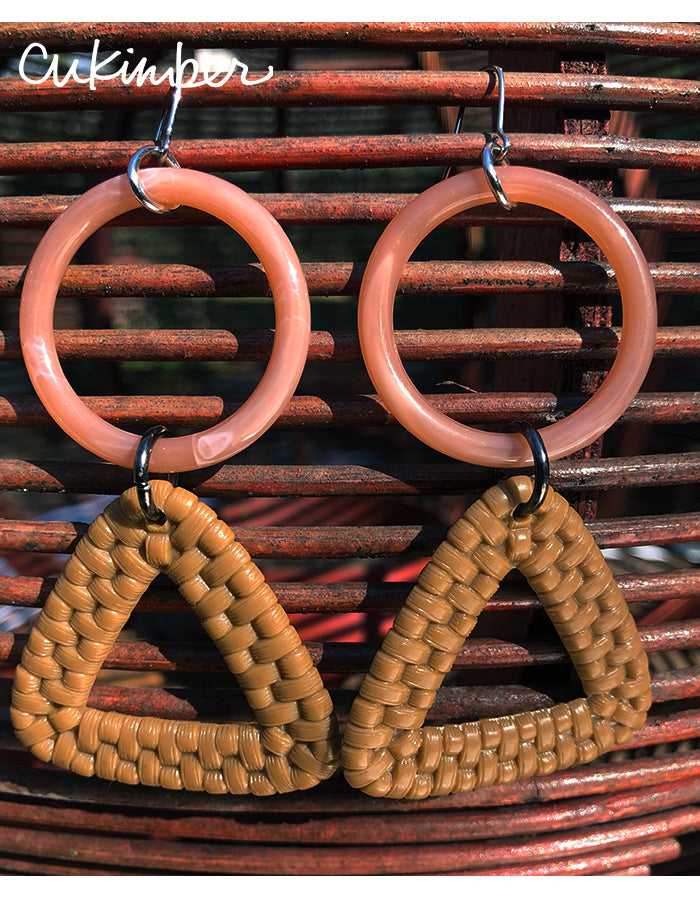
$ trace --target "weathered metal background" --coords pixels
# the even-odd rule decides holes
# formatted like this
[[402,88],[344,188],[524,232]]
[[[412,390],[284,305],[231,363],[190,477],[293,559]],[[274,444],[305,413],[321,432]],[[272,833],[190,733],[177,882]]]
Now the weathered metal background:
[[[641,238],[658,294],[661,319],[653,372],[608,440],[552,465],[552,483],[576,504],[601,546],[617,552],[618,578],[651,659],[653,704],[649,720],[629,745],[585,767],[464,795],[401,803],[372,799],[346,787],[341,775],[313,791],[282,797],[208,797],[86,780],[38,763],[18,746],[7,717],[12,673],[26,639],[27,625],[0,634],[0,872],[8,874],[445,874],[462,875],[692,874],[700,858],[700,573],[688,548],[700,541],[700,394],[697,390],[700,164],[697,124],[700,26],[683,23],[4,23],[0,28],[0,56],[8,61],[38,40],[51,52],[134,47],[136,57],[176,45],[275,53],[276,76],[256,88],[202,89],[186,94],[182,112],[273,111],[275,135],[174,139],[179,163],[212,172],[265,176],[271,189],[250,190],[284,226],[295,230],[354,227],[368,242],[417,192],[362,188],[362,172],[479,164],[484,128],[466,126],[465,134],[362,132],[346,127],[368,108],[417,109],[466,105],[486,116],[494,101],[488,76],[479,70],[489,59],[507,70],[506,121],[513,162],[561,171],[599,192]],[[351,313],[336,327],[313,327],[308,374],[265,444],[214,470],[184,474],[180,482],[212,501],[268,575],[330,687],[341,724],[385,628],[453,517],[498,474],[427,454],[405,438],[362,376],[359,343],[351,321],[367,254],[352,243],[346,259],[301,257],[315,311],[326,298]],[[543,426],[580,405],[613,359],[620,332],[614,318],[616,278],[594,247],[565,231],[558,216],[526,207],[507,214],[492,205],[451,219],[444,228],[468,246],[461,258],[416,260],[407,265],[398,292],[410,302],[426,296],[492,305],[451,325],[399,327],[397,340],[407,362],[461,365],[465,380],[430,399],[457,420],[496,429],[518,418]],[[140,110],[155,117],[163,102],[162,88],[32,86],[12,75],[0,79],[0,112],[17,116],[104,114],[106,123],[94,140],[40,139],[19,127],[0,148],[0,176],[15,176],[23,189],[0,196],[0,392],[0,422],[6,441],[0,468],[0,604],[21,614],[39,608],[87,524],[60,514],[61,494],[73,503],[120,492],[130,484],[130,473],[89,458],[73,445],[57,453],[52,422],[22,376],[16,316],[23,275],[36,240],[82,188],[46,189],[53,177],[86,185],[124,171],[131,154],[145,143],[138,128],[108,119]],[[261,266],[221,258],[201,265],[108,259],[95,247],[65,273],[56,338],[62,360],[80,365],[114,365],[87,404],[114,424],[137,430],[159,423],[194,431],[231,414],[246,393],[211,391],[196,363],[258,364],[269,357],[272,332],[239,316],[234,327],[116,328],[110,315],[112,297],[140,304],[187,299],[269,298]],[[461,653],[430,714],[443,723],[536,708],[577,694],[565,652],[521,580],[506,580]],[[213,647],[192,635],[185,603],[166,585],[154,584],[139,606],[163,631],[131,629],[112,651],[90,701],[101,708],[180,718],[248,715]],[[163,399],[163,391],[120,392],[119,365],[186,360],[194,367],[188,391]],[[516,232],[489,261],[471,247],[483,229]],[[333,118],[290,134],[296,110],[341,110],[345,130]],[[158,223],[161,229],[207,227],[206,216],[184,209]],[[635,58],[636,74],[610,74],[606,58]],[[141,230],[153,220],[138,210],[117,223]],[[368,459],[367,447],[391,442],[390,459]],[[300,172],[326,179],[299,188]],[[356,191],[337,178],[356,172]]]

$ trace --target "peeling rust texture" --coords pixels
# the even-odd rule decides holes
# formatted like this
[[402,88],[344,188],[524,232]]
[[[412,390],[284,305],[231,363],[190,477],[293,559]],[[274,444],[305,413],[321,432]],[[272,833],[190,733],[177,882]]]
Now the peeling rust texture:
[[[477,468],[455,462],[428,466],[399,464],[381,470],[360,466],[300,466],[224,465],[216,469],[182,474],[181,483],[201,496],[211,498],[234,498],[255,495],[265,497],[313,497],[416,496],[442,494],[481,494],[494,480]],[[550,470],[558,488],[569,493],[584,490],[694,483],[700,480],[700,453],[681,453],[619,458],[551,461]],[[118,467],[102,463],[76,463],[51,460],[36,462],[7,459],[0,472],[0,486],[3,490],[108,494],[119,493],[131,485],[130,473]],[[675,535],[678,540],[694,540],[700,528],[700,520],[689,513],[590,522],[590,527],[607,528],[606,540],[615,539],[620,547],[638,535],[642,542],[665,541],[665,533]]]
[[[699,783],[687,778],[674,783],[617,792],[608,797],[570,800],[560,803],[542,803],[537,806],[509,807],[484,810],[413,810],[406,812],[404,807],[386,818],[375,838],[377,843],[385,845],[425,842],[462,841],[483,840],[520,835],[542,834],[574,826],[579,827],[657,812],[694,802],[700,789]],[[87,833],[159,833],[161,838],[198,839],[205,832],[211,840],[286,843],[312,845],[320,842],[347,845],[365,844],[367,831],[376,824],[372,815],[359,813],[351,817],[331,813],[324,818],[270,822],[251,817],[226,818],[222,815],[191,814],[178,819],[146,810],[138,819],[125,813],[87,807],[71,811],[73,827]],[[62,809],[49,805],[0,801],[0,818],[7,824],[55,829],[63,826]]]
[[[490,75],[484,72],[383,71],[303,72],[276,71],[272,78],[252,88],[234,77],[225,88],[205,86],[183,93],[182,106],[275,107],[413,105],[418,97],[423,105],[466,105],[472,107],[493,106],[497,99]],[[695,112],[700,98],[700,85],[695,81],[641,77],[618,77],[582,74],[544,74],[507,72],[507,104],[516,106],[536,104],[543,107],[648,109],[651,102],[658,111]],[[58,90],[51,80],[41,84],[29,83],[18,76],[0,80],[0,110],[158,109],[162,106],[163,86],[145,83],[136,90],[118,80],[97,83],[94,88],[71,81]],[[251,72],[248,79],[261,81],[265,72]]]
[[[144,429],[156,424],[198,429],[210,427],[233,413],[245,401],[218,397],[82,397],[90,409],[107,421],[121,427]],[[477,425],[488,423],[507,424],[524,416],[537,427],[555,422],[579,408],[589,397],[584,394],[497,393],[485,395],[425,394],[426,400],[439,411],[461,422]],[[385,409],[375,395],[356,397],[294,397],[272,427],[282,428],[311,427],[364,427],[380,425],[397,425],[394,419]],[[700,392],[680,392],[673,394],[639,394],[616,422],[679,423],[700,417]],[[53,425],[53,421],[39,400],[27,397],[8,400],[0,396],[0,427],[45,427]]]
[[[560,293],[609,296],[619,291],[613,269],[603,262],[449,262],[407,263],[397,286],[397,295],[444,294],[480,295],[535,293]],[[78,265],[68,267],[59,291],[60,297],[230,297],[271,296],[270,284],[260,263],[235,266],[130,265]],[[355,295],[359,293],[365,265],[345,262],[303,263],[302,268],[311,296]],[[650,270],[656,291],[660,293],[695,294],[700,278],[700,264],[682,263],[651,263]],[[0,267],[0,297],[19,297],[25,269],[19,266]]]
[[437,844],[393,844],[389,853],[386,846],[371,841],[360,845],[338,845],[325,841],[311,845],[261,844],[236,840],[212,843],[201,840],[173,841],[163,837],[141,842],[112,834],[83,834],[66,829],[50,830],[0,825],[0,852],[40,861],[68,861],[78,865],[117,866],[124,871],[143,869],[164,873],[177,869],[195,874],[226,874],[253,875],[274,872],[279,875],[447,874],[497,872],[515,866],[533,866],[540,871],[556,873],[569,860],[588,855],[588,870],[596,872],[596,861],[601,868],[621,859],[618,865],[629,866],[634,860],[628,850],[642,845],[649,850],[646,859],[658,859],[653,847],[660,844],[665,848],[662,858],[669,858],[665,847],[670,838],[696,830],[700,824],[700,811],[690,804],[641,816],[634,819],[570,828],[536,837],[496,838],[491,841],[462,841],[453,839]]
[[[417,194],[370,194],[360,193],[294,194],[254,194],[250,196],[265,207],[283,225],[326,226],[340,224],[376,225],[388,223]],[[700,201],[680,199],[676,200],[624,198],[609,199],[610,208],[631,227],[659,228],[668,231],[697,231],[700,216]],[[78,197],[72,195],[0,197],[0,226],[18,228],[46,227]],[[457,228],[511,225],[535,227],[562,223],[561,217],[542,208],[519,204],[513,211],[504,212],[496,204],[470,210],[446,220],[442,225]],[[188,207],[181,208],[159,221],[159,227],[190,225],[205,226],[214,224],[212,217]],[[152,214],[142,210],[135,210],[116,219],[114,224],[153,225]]]
[[142,49],[173,48],[179,39],[203,47],[269,48],[282,47],[325,47],[414,50],[500,49],[506,45],[513,49],[542,49],[543,45],[554,51],[580,53],[609,50],[665,56],[696,54],[700,48],[700,28],[694,23],[623,23],[455,22],[322,22],[152,23],[18,22],[3,24],[0,49],[20,53],[39,36],[49,51],[91,49],[96,38],[111,50],[136,44]]
[[[409,582],[276,582],[268,582],[283,608],[290,614],[315,613],[348,613],[395,614],[404,602],[413,585]],[[628,604],[659,604],[669,600],[678,602],[695,599],[700,589],[700,580],[696,571],[689,569],[630,576],[617,576],[616,581]],[[26,608],[40,608],[55,584],[55,577],[48,578],[13,576],[0,576],[0,588],[4,605]],[[528,614],[541,608],[539,600],[526,590],[512,587],[500,589],[488,604],[489,612],[521,613]],[[139,610],[185,613],[190,608],[175,590],[164,587],[150,587],[139,603]],[[671,537],[667,531],[660,539],[678,540],[677,531]]]
[[[380,558],[406,555],[429,556],[444,537],[443,526],[395,525],[346,526],[250,526],[237,528],[236,533],[253,557],[283,559],[312,558],[354,558],[363,553],[365,557]],[[644,521],[630,520],[625,534],[626,520],[614,519],[589,522],[589,529],[601,546],[636,546],[652,537],[659,541],[685,541],[697,539],[698,523],[692,514],[651,518]],[[33,552],[70,553],[87,529],[87,523],[41,522],[3,519],[0,523],[0,549]]]
[[[479,166],[484,143],[483,134],[465,134],[457,135],[367,135],[348,137],[297,137],[226,140],[173,141],[172,150],[181,166],[211,172],[299,169],[308,170],[460,165]],[[542,168],[553,165],[659,169],[692,172],[700,172],[700,148],[697,142],[602,136],[511,133],[510,162]],[[143,144],[138,142],[76,142],[18,143],[0,146],[0,174],[41,174],[63,172],[91,172],[103,175],[123,173],[133,155]]]
[[[621,335],[621,328],[574,328],[439,329],[395,332],[396,345],[403,360],[430,360],[522,358],[611,359],[616,355]],[[167,361],[180,360],[203,361],[265,361],[269,359],[274,339],[274,330],[239,330],[235,332],[203,329],[197,331],[179,330],[81,330],[55,331],[56,350],[61,359],[132,361]],[[311,332],[307,360],[311,362],[358,362],[362,359],[357,332]],[[677,326],[658,328],[655,353],[656,358],[700,357],[700,326]],[[0,360],[18,360],[22,358],[19,331],[0,331]]]
[[[208,641],[184,642],[162,641],[158,644],[124,640],[114,643],[103,666],[109,670],[176,672],[225,672],[228,668],[214,645]],[[472,637],[458,653],[453,666],[454,670],[483,670],[564,665],[570,657],[560,643],[540,641],[531,643]],[[349,672],[367,670],[377,650],[375,642],[305,642],[316,667],[322,672]],[[698,648],[700,644],[700,619],[638,629],[644,648],[648,653]],[[658,686],[656,699],[679,699],[700,695],[699,667],[687,667],[667,674]],[[27,640],[25,636],[0,634],[0,662],[17,662]],[[135,713],[143,704],[146,694],[132,694],[130,688],[104,688],[117,700],[121,711]],[[217,703],[230,694],[231,688],[221,687],[219,693],[208,691],[194,694],[202,717],[215,712]],[[503,715],[512,705],[505,689],[489,696],[489,715]],[[460,699],[457,703],[449,700],[451,688],[444,694],[453,705],[452,712],[440,707],[432,709],[435,715],[443,718],[467,708],[475,717],[474,700]],[[547,701],[563,699],[555,686],[546,687]],[[2,700],[9,700],[9,680],[3,683]],[[187,694],[180,694],[180,707],[187,702]],[[165,711],[146,713],[150,715],[166,715]],[[164,691],[163,702],[168,702],[169,693]],[[537,696],[533,702],[540,703],[542,698]],[[695,713],[696,720],[700,723],[700,713]]]

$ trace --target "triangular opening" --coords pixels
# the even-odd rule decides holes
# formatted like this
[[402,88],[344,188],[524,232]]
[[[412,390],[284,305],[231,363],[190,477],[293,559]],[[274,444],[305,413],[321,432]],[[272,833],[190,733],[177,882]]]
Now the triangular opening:
[[484,717],[511,716],[523,711],[533,711],[584,696],[585,691],[574,665],[556,629],[536,594],[519,571],[515,568],[505,576],[457,654],[453,668],[446,674],[435,700],[426,712],[425,725],[430,726],[478,721]]
[[223,659],[196,615],[179,593],[177,586],[166,574],[158,574],[129,617],[98,674],[88,705],[101,710],[182,720],[222,723],[237,722],[243,724],[255,721],[255,714],[236,678],[232,677]]

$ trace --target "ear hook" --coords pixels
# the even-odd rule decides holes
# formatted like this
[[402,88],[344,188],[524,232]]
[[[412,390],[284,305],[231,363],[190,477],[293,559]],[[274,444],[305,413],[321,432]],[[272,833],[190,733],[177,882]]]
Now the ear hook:
[[543,439],[537,430],[527,422],[517,421],[506,427],[505,432],[519,432],[525,437],[532,453],[535,468],[532,494],[528,500],[518,505],[514,510],[512,516],[517,519],[525,518],[537,511],[543,502],[549,488],[550,476],[549,459]]
[[[133,476],[140,507],[148,521],[161,525],[165,523],[166,517],[164,513],[156,507],[153,501],[148,471],[149,462],[153,447],[158,438],[169,434],[168,430],[163,426],[158,425],[151,428],[146,432],[139,443],[135,455],[133,469]],[[178,479],[176,475],[172,483],[177,484]]]
[[[510,141],[503,129],[505,98],[505,88],[503,71],[499,66],[490,65],[481,70],[495,73],[498,86],[498,101],[496,123],[496,130],[487,141],[482,153],[482,166],[490,188],[495,198],[500,205],[507,210],[512,210],[518,205],[509,201],[495,171],[495,163],[501,163],[508,165],[506,158],[510,145]],[[465,107],[459,108],[454,134],[459,134],[461,130],[465,111]],[[453,166],[447,166],[444,170],[440,180],[444,180],[451,175]]]
[[485,66],[484,71],[492,72],[496,75],[498,86],[498,100],[496,130],[487,141],[482,153],[482,166],[490,188],[497,202],[506,210],[513,210],[517,204],[509,201],[495,171],[495,163],[508,164],[506,156],[510,147],[510,141],[503,129],[503,124],[505,100],[505,86],[504,75],[501,67],[494,65]]
[[159,214],[173,211],[178,206],[168,207],[161,207],[154,203],[146,194],[141,183],[139,173],[139,167],[143,160],[156,155],[160,166],[166,164],[171,167],[179,168],[179,164],[170,152],[170,143],[175,117],[181,96],[181,84],[171,88],[169,95],[169,101],[163,109],[153,145],[144,147],[137,151],[130,160],[127,167],[128,178],[131,189],[141,204],[150,211]]

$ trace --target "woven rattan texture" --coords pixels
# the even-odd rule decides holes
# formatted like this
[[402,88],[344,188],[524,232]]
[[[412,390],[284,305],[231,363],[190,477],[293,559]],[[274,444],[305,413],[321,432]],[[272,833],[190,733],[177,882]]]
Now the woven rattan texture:
[[[589,761],[623,743],[644,723],[651,699],[648,663],[633,619],[606,562],[578,514],[551,488],[537,513],[520,521],[511,516],[515,507],[530,496],[532,484],[528,477],[515,477],[488,490],[452,527],[401,608],[355,699],[343,740],[341,759],[347,782],[373,796],[414,799],[461,792],[543,774]],[[477,618],[507,573],[517,566],[541,601],[569,653],[587,697],[548,708],[461,724],[421,727],[437,691]]]
[[[193,494],[164,481],[152,481],[154,502],[167,516],[163,526],[145,521],[134,488],[121,495],[94,521],[66,565],[29,636],[13,685],[11,716],[19,740],[40,758],[83,775],[168,788],[264,795],[306,789],[329,777],[338,766],[339,740],[331,700],[298,635],[263,576],[225,523]],[[134,716],[86,707],[97,673],[135,605],[159,572],[165,572],[192,606],[242,688],[258,722],[217,724]]]

